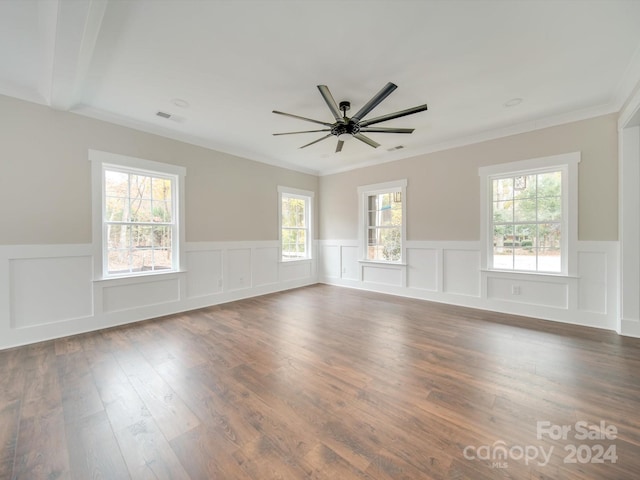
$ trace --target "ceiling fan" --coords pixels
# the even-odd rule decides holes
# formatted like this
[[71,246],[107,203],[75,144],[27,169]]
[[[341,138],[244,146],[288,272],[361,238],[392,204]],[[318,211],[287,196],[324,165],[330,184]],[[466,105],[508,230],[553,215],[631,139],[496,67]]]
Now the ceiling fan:
[[325,136],[300,147],[305,148],[333,136],[338,138],[336,153],[342,150],[346,138],[354,137],[376,149],[381,145],[362,133],[399,133],[410,134],[415,130],[411,128],[398,128],[370,127],[375,124],[427,110],[426,104],[389,114],[384,115],[367,120],[362,120],[368,114],[390,94],[396,89],[397,85],[389,82],[352,117],[347,117],[346,113],[351,106],[349,101],[342,101],[337,105],[329,89],[325,84],[317,87],[335,119],[335,123],[331,123],[274,110],[273,113],[323,125],[328,128],[314,130],[278,133],[274,133],[275,136],[318,132],[330,132]]

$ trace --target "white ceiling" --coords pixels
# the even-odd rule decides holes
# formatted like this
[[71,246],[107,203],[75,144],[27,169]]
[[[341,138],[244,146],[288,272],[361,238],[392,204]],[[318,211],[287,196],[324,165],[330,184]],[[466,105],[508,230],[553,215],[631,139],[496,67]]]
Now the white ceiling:
[[[0,93],[151,132],[268,163],[324,174],[406,157],[466,143],[617,111],[640,79],[640,0],[506,1],[354,1],[130,0],[0,0]],[[367,135],[381,144],[376,150],[352,138],[337,155],[334,137],[301,150],[297,148],[324,135],[317,133],[272,137],[275,132],[313,130],[322,126],[270,113],[273,109],[333,123],[333,117],[315,86],[328,84],[336,101],[350,100],[353,114],[390,80],[399,87],[366,118],[371,118],[426,103],[430,110],[375,126],[416,128],[412,135],[371,133]],[[510,108],[503,105],[512,98],[523,98],[523,103]],[[174,115],[170,120],[155,116],[158,110]],[[188,101],[188,108],[174,105],[175,98]],[[403,150],[387,151],[402,144]]]

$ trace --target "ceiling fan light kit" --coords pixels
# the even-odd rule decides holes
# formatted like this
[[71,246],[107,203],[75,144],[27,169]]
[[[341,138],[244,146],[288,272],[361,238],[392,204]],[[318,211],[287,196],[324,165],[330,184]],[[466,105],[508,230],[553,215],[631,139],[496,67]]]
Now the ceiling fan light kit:
[[326,135],[298,148],[305,148],[333,136],[337,137],[338,141],[335,152],[339,153],[342,149],[346,139],[355,138],[375,149],[381,145],[362,133],[396,133],[411,134],[415,129],[409,128],[369,127],[372,125],[427,110],[427,105],[425,104],[367,120],[363,120],[369,113],[398,87],[394,84],[389,82],[357,112],[352,117],[348,117],[346,112],[350,110],[351,104],[347,101],[342,101],[337,105],[327,85],[317,85],[319,90],[336,122],[331,123],[274,110],[273,113],[286,116],[322,125],[326,127],[322,129],[279,133],[274,133],[275,136],[319,132],[330,132]]

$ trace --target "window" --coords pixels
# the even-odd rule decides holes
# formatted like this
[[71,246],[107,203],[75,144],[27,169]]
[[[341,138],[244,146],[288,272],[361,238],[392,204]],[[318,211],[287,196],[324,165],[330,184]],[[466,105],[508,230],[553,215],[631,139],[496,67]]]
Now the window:
[[497,270],[562,274],[567,274],[569,269],[569,246],[575,242],[577,236],[575,206],[578,153],[481,168],[481,176],[485,177],[486,212],[484,216],[487,265],[488,269]]
[[279,197],[280,236],[281,252],[281,257],[282,261],[304,260],[312,258],[311,247],[312,234],[311,227],[312,222],[311,218],[312,200],[315,193],[311,192],[283,187],[278,187]]
[[513,270],[557,272],[562,272],[561,258],[562,222],[562,170],[554,170],[549,172],[519,175],[492,179],[493,200],[492,205],[493,240],[493,269]]
[[173,210],[173,192],[175,188],[175,177],[162,176],[152,172],[142,172],[104,164],[104,207],[103,216],[106,251],[106,275],[114,275],[173,269],[173,240],[176,228],[175,217]]
[[374,261],[400,263],[404,259],[403,244],[405,236],[405,200],[406,180],[360,187],[359,192],[361,199],[361,206],[363,237],[363,259],[367,261]]
[[100,270],[104,278],[128,276],[153,273],[180,271],[179,245],[182,234],[180,226],[180,188],[184,174],[184,168],[144,160],[92,151],[90,156],[94,161],[94,218],[94,232],[99,241]]

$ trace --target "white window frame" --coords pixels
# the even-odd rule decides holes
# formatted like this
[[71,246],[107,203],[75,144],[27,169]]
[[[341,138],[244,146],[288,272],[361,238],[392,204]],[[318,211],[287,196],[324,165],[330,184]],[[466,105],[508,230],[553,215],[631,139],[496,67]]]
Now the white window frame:
[[[579,151],[570,153],[481,167],[479,171],[481,183],[481,268],[486,271],[512,273],[520,273],[536,275],[573,276],[577,275],[577,257],[578,193],[578,164],[581,158]],[[492,188],[493,180],[506,177],[536,174],[550,171],[562,171],[562,210],[561,229],[562,233],[561,244],[561,272],[553,272],[522,270],[498,269],[493,267],[493,236],[492,207],[493,195]]]
[[[278,196],[278,230],[279,252],[280,262],[287,263],[303,261],[307,261],[313,259],[313,242],[314,204],[315,192],[283,186],[277,186]],[[300,199],[305,201],[305,219],[306,241],[305,249],[306,253],[306,257],[294,258],[283,258],[282,240],[282,203],[283,197],[294,198]]]
[[[399,180],[362,186],[358,187],[359,207],[359,257],[361,262],[389,264],[392,265],[404,265],[406,260],[406,247],[407,203],[406,199],[407,179]],[[402,203],[401,247],[401,258],[397,261],[391,261],[367,258],[368,247],[368,196],[396,192],[401,193]]]
[[[180,166],[116,154],[94,150],[89,150],[89,157],[92,167],[92,224],[94,260],[94,274],[95,280],[101,280],[138,277],[152,275],[163,275],[184,271],[184,247],[185,241],[184,216],[184,188],[186,172],[186,168]],[[174,225],[172,235],[172,268],[165,270],[108,274],[106,241],[107,225],[104,220],[105,216],[105,190],[104,171],[110,169],[153,176],[168,177],[172,179],[172,185],[175,189],[172,196]]]

